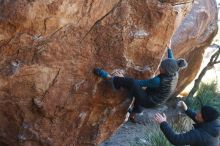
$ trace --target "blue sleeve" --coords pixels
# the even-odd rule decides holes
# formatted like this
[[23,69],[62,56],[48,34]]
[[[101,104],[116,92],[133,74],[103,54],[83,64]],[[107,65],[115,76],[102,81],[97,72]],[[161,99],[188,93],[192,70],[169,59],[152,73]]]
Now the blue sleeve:
[[200,139],[200,135],[197,135],[197,132],[194,130],[189,131],[185,133],[178,134],[174,132],[170,126],[169,126],[167,122],[162,122],[160,125],[160,129],[161,129],[165,136],[169,141],[171,143],[174,145],[195,145]]
[[171,48],[168,48],[168,58],[174,59],[174,56]]
[[196,117],[196,113],[190,109],[187,109],[185,112],[187,116],[188,116],[195,122],[197,122],[195,118]]
[[150,87],[155,88],[160,86],[160,78],[157,76],[151,79],[145,80],[136,80],[137,83],[142,87]]

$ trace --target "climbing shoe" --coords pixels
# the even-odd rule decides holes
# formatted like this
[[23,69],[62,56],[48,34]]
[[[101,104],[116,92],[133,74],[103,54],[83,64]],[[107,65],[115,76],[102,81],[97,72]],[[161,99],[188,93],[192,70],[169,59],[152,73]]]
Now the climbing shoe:
[[132,107],[131,109],[130,107],[127,112],[131,114],[133,111]]
[[128,118],[130,122],[134,123],[138,123],[138,122],[134,113],[130,113],[130,114],[129,118]]
[[109,73],[104,70],[100,68],[95,68],[94,70],[94,74],[95,74],[100,77],[105,79],[106,78],[109,76]]

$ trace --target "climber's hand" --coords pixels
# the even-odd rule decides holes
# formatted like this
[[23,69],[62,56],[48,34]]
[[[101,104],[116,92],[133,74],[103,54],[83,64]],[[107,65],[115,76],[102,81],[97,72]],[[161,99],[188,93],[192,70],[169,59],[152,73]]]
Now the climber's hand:
[[167,44],[167,48],[171,49],[171,39],[170,39]]
[[154,120],[159,124],[163,123],[161,122],[166,122],[167,118],[165,114],[164,115],[164,112],[162,116],[160,113],[158,113],[154,116]]
[[177,106],[181,108],[182,108],[185,112],[188,108],[184,101],[179,101],[177,104]]

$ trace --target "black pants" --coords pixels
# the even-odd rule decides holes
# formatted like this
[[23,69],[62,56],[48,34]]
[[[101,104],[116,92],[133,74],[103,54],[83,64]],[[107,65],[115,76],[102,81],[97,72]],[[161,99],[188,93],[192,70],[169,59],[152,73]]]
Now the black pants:
[[123,88],[128,89],[130,95],[128,96],[133,96],[135,99],[134,103],[134,107],[132,111],[134,113],[141,113],[143,111],[143,107],[148,108],[155,107],[155,103],[153,103],[151,99],[148,95],[146,91],[134,80],[136,79],[125,77],[114,77],[113,80],[114,87],[117,89]]

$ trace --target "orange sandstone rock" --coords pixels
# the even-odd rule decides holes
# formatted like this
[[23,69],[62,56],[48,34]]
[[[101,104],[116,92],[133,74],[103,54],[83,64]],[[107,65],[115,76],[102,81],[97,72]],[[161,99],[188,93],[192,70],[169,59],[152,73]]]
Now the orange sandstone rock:
[[123,70],[126,74],[140,79],[148,78],[156,74],[160,63],[166,53],[166,45],[174,32],[173,45],[175,56],[186,58],[190,66],[181,74],[178,88],[176,93],[178,93],[195,77],[200,65],[204,48],[209,45],[217,30],[217,8],[214,0],[196,0],[193,4],[187,0],[175,1],[143,0],[111,0],[107,1],[101,0],[47,0],[15,0],[0,0],[0,125],[0,145],[9,145],[38,146],[42,145],[59,146],[83,146],[97,145],[112,134],[123,122],[130,102],[126,97],[124,92],[114,92],[102,81],[92,73],[92,69],[97,66],[102,67],[111,72],[117,69]]

